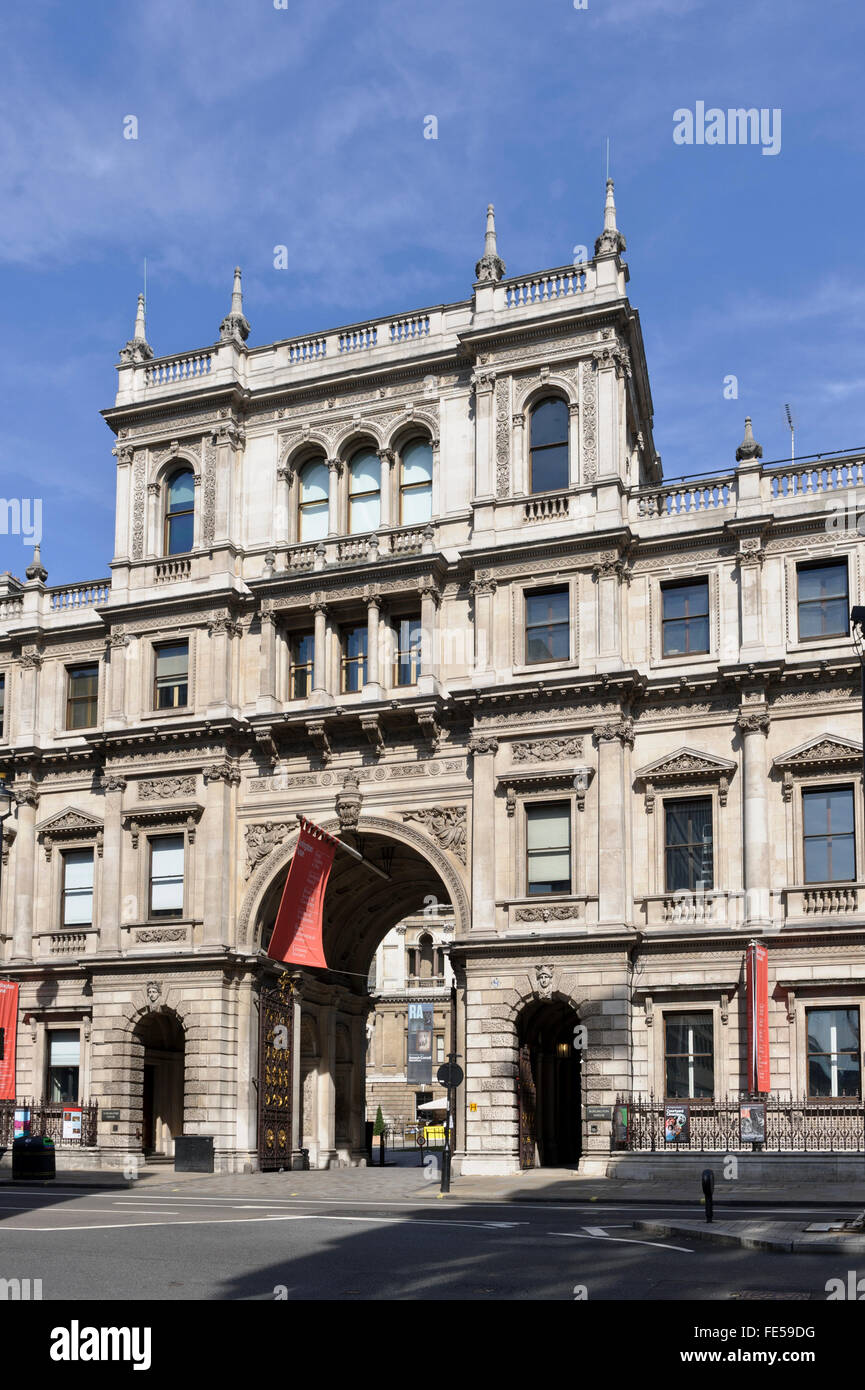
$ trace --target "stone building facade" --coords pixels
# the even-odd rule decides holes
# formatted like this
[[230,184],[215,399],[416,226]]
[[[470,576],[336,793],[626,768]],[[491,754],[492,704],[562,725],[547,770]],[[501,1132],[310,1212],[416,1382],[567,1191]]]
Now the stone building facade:
[[316,1166],[362,1162],[369,965],[386,934],[433,898],[453,911],[450,960],[458,985],[458,1049],[465,1072],[457,1116],[457,1166],[465,1172],[512,1171],[522,1162],[602,1164],[611,1152],[610,1107],[618,1095],[688,1096],[708,1108],[747,1087],[743,959],[749,939],[768,945],[773,1089],[852,1115],[860,1104],[865,894],[858,660],[846,615],[862,594],[862,543],[855,523],[862,459],[764,463],[749,426],[727,474],[665,484],[653,441],[650,383],[609,183],[602,230],[591,261],[506,279],[491,212],[471,296],[463,301],[251,348],[237,271],[230,308],[211,347],[159,359],[147,342],[143,300],[117,369],[116,401],[104,414],[116,440],[116,534],[109,579],[51,588],[38,553],[23,580],[0,576],[1,769],[18,801],[3,830],[2,973],[20,984],[18,1094],[99,1101],[94,1162],[170,1151],[178,1132],[212,1135],[219,1170],[242,1170],[259,1162],[259,994],[281,971],[264,954],[302,813],[342,836],[363,862],[337,852],[324,909],[328,971],[294,971],[291,1151]]

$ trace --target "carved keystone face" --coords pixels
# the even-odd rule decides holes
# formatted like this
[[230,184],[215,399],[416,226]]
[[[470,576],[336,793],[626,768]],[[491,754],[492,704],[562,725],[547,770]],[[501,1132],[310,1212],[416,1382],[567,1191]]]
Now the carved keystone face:
[[553,979],[553,972],[550,966],[539,966],[536,970],[536,975],[539,987],[542,992],[550,992]]
[[160,997],[161,991],[161,986],[155,982],[148,982],[146,989],[146,994],[148,1002],[152,1005],[156,1004]]

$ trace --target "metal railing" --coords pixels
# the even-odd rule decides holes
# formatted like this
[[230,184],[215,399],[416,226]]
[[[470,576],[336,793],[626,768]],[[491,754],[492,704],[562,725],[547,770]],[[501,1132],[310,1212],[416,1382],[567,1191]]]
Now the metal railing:
[[47,1136],[53,1139],[56,1148],[75,1148],[94,1147],[97,1142],[98,1103],[94,1102],[83,1103],[74,1107],[81,1110],[81,1137],[63,1138],[63,1111],[72,1108],[72,1103],[49,1102],[21,1099],[0,1101],[0,1149],[11,1148],[14,1136],[14,1123],[16,1109],[29,1111],[30,1121],[29,1133],[34,1136]]
[[[766,1137],[762,1147],[764,1152],[791,1153],[865,1153],[865,1111],[861,1099],[806,1100],[769,1096],[766,1100]],[[747,1103],[747,1097],[722,1100],[681,1102],[689,1105],[688,1142],[664,1142],[665,1101],[653,1096],[617,1096],[617,1104],[629,1107],[628,1150],[638,1152],[666,1151],[717,1152],[752,1151],[754,1143],[740,1141],[739,1118],[741,1105]]]

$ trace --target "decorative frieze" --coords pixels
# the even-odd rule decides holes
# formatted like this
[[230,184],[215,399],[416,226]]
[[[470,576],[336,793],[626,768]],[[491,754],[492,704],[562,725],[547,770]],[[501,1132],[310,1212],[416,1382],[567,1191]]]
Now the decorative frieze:
[[438,846],[451,852],[465,865],[466,855],[467,817],[465,807],[439,806],[427,809],[402,812],[404,821],[417,821],[423,824]]
[[553,738],[531,741],[520,741],[512,744],[512,759],[514,763],[531,763],[543,761],[555,761],[569,757],[581,757],[583,753],[583,740],[580,736],[579,737]]
[[245,833],[247,860],[245,877],[249,878],[259,863],[267,857],[276,847],[284,842],[296,829],[296,823],[268,821],[245,826]]
[[[190,775],[153,779],[140,780],[137,787],[138,794],[142,801],[167,799],[172,797],[194,795],[195,791],[195,777]],[[125,786],[123,779],[112,779]],[[112,790],[119,788],[112,786]]]

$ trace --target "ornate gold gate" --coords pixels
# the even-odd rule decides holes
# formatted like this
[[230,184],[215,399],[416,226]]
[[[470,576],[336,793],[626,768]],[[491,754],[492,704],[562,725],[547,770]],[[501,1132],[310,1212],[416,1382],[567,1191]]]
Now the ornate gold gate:
[[292,1140],[292,1102],[294,990],[288,975],[283,973],[276,989],[261,991],[259,1019],[258,1150],[260,1168],[264,1171],[291,1168]]

